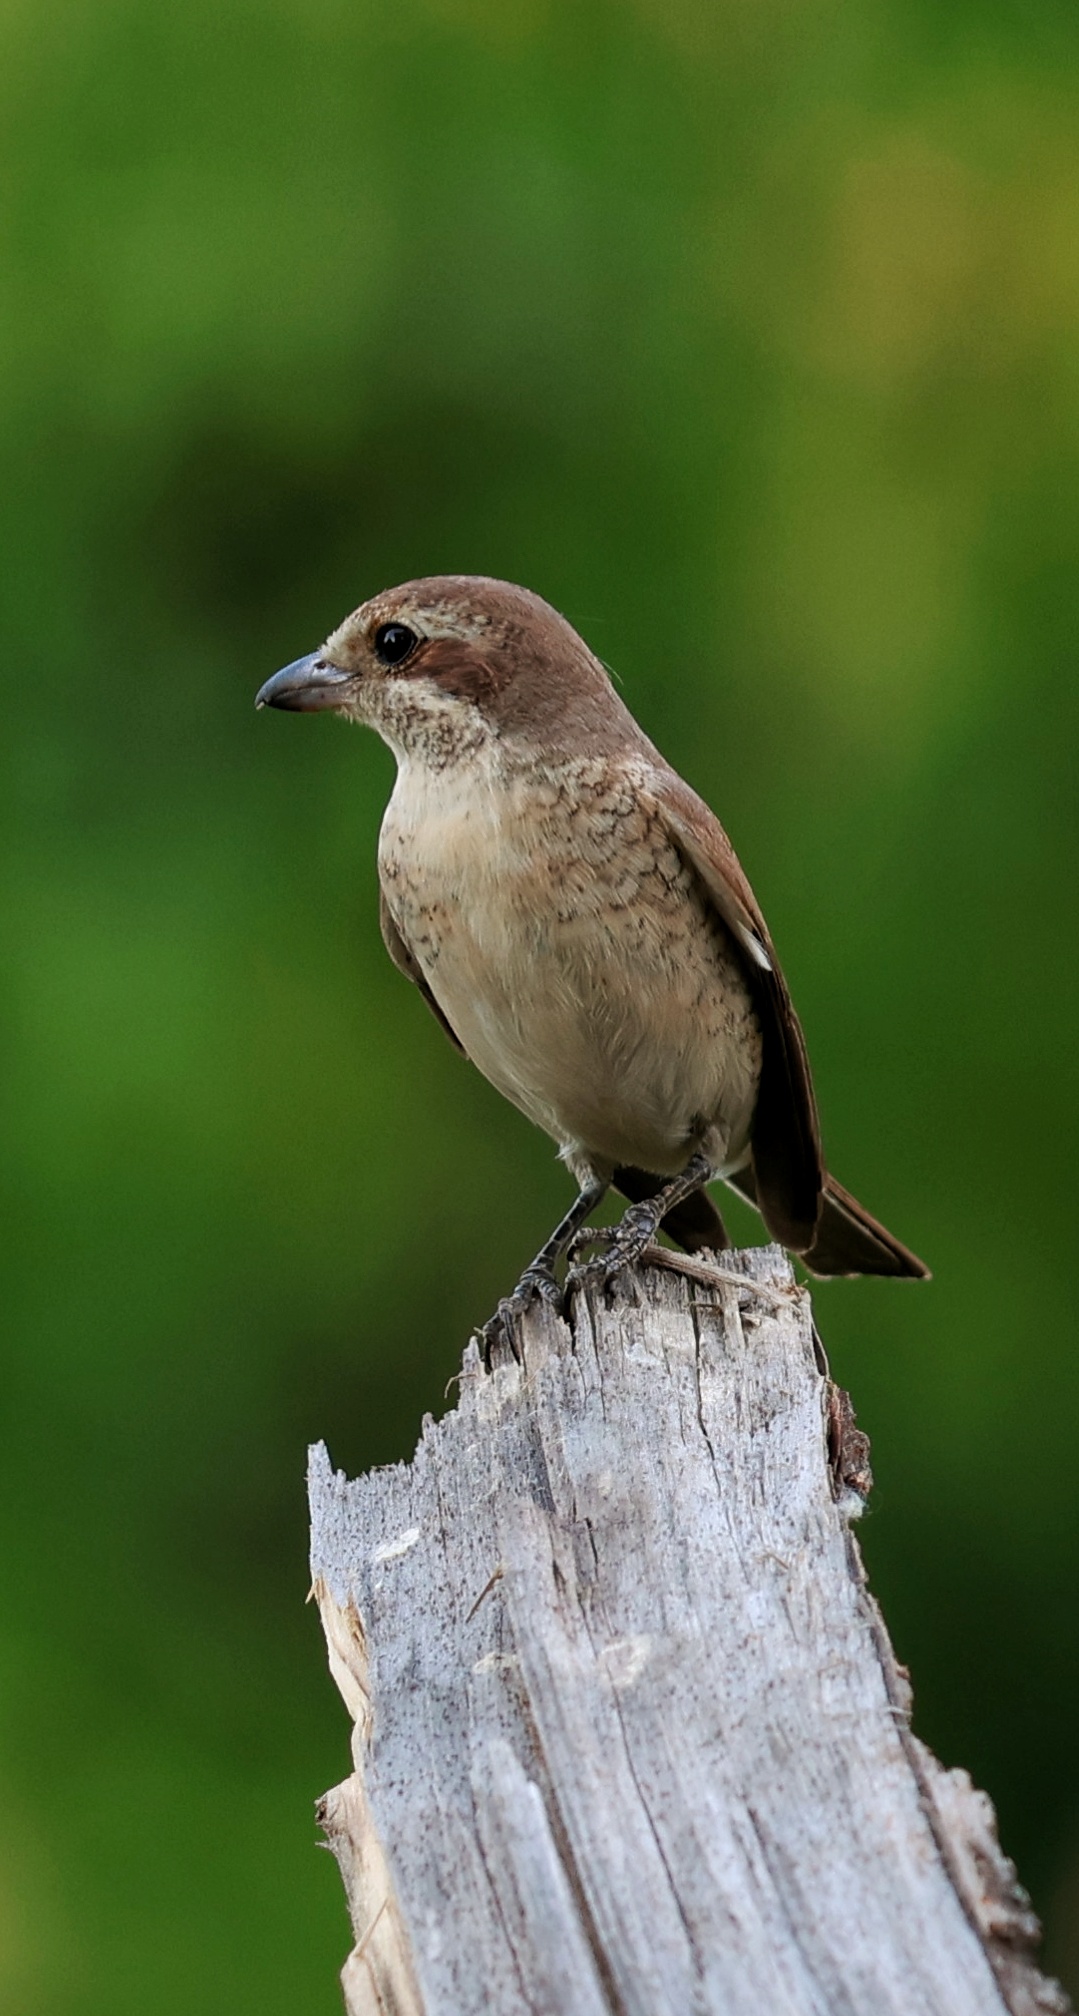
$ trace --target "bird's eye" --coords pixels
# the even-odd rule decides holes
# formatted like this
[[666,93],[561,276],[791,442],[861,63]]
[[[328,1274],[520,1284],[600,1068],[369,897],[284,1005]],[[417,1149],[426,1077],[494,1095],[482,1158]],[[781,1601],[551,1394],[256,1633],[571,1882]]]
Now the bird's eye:
[[396,666],[402,663],[417,646],[419,639],[415,632],[401,623],[388,623],[379,627],[374,636],[374,649],[381,662],[388,666]]

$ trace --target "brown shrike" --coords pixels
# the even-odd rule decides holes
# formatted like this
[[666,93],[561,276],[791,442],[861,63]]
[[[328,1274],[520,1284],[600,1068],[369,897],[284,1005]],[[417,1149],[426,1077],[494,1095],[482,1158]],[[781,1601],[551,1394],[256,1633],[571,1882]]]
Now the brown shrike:
[[261,688],[256,705],[306,711],[327,709],[375,728],[392,750],[399,768],[378,841],[382,933],[391,959],[419,989],[450,1038],[495,1086],[556,1141],[581,1193],[521,1278],[510,1304],[520,1309],[535,1294],[560,1302],[554,1267],[611,1184],[632,1200],[599,1262],[606,1280],[635,1260],[661,1227],[688,1251],[729,1245],[721,1217],[702,1186],[720,1177],[758,1208],[770,1233],[819,1276],[870,1274],[925,1278],[926,1268],[826,1171],[804,1039],[760,909],[720,822],[643,734],[593,653],[565,619],[533,592],[482,576],[419,579],[379,594],[348,616],[320,650],[282,669]]

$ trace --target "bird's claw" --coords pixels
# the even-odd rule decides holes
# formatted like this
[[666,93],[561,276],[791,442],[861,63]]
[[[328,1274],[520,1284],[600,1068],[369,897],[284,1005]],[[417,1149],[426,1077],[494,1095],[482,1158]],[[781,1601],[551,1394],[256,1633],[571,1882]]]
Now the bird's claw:
[[574,1235],[567,1248],[567,1256],[571,1273],[583,1271],[579,1258],[590,1247],[599,1247],[609,1244],[615,1236],[616,1227],[604,1227],[592,1228],[586,1227]]
[[482,1327],[479,1333],[489,1368],[494,1347],[504,1340],[516,1358],[520,1356],[515,1339],[515,1330],[535,1300],[541,1300],[561,1315],[563,1307],[563,1290],[551,1269],[533,1265],[526,1268],[511,1295],[500,1299],[495,1312]]
[[[566,1285],[567,1293],[592,1286],[609,1292],[619,1275],[634,1265],[655,1234],[656,1227],[653,1213],[646,1208],[635,1206],[630,1208],[616,1226],[587,1230],[578,1235],[570,1249],[571,1264],[568,1271]],[[577,1257],[590,1246],[604,1249],[591,1259],[582,1261]]]
[[563,1290],[552,1269],[533,1265],[525,1269],[511,1300],[515,1301],[522,1297],[526,1308],[528,1302],[537,1297],[561,1313],[563,1297]]

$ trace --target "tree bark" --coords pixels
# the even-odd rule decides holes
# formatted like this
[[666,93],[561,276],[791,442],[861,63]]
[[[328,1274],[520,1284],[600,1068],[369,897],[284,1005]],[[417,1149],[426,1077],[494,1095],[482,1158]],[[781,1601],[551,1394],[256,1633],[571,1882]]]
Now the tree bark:
[[997,1842],[992,1807],[962,1771],[945,1771],[910,1731],[908,1686],[869,1591],[850,1524],[868,1490],[868,1447],[824,1367],[808,1300],[779,1248],[687,1262],[654,1250],[609,1308],[601,1294],[577,1293],[567,1322],[537,1305],[488,1368],[474,1339],[465,1353],[457,1407],[440,1422],[427,1419],[414,1461],[347,1482],[319,1446],[311,1454],[312,1572],[334,1675],[355,1722],[353,1775],[323,1800],[320,1818],[343,1871],[357,1942],[342,1975],[351,2016],[901,2016],[1064,2016],[1068,2001],[1033,1965],[1038,1924]]

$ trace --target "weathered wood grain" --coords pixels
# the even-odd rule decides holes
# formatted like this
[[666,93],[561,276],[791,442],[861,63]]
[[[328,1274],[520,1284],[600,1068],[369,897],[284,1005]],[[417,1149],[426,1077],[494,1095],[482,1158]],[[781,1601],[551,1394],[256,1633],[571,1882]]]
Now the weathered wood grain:
[[1056,2016],[1069,2005],[1029,1958],[1038,1928],[996,1840],[991,1807],[960,1772],[944,1772],[909,1732],[907,1689],[866,1584],[849,1520],[862,1501],[837,1475],[844,1453],[863,1456],[817,1362],[809,1301],[777,1248],[697,1264],[697,1280],[643,1266],[613,1306],[578,1295],[568,1324],[538,1306],[492,1370],[470,1344],[454,1411],[425,1425],[414,1461],[348,1483],[318,1447],[311,1458],[312,1568],[335,1676],[355,1720],[355,1774],[324,1801],[323,1820],[344,1872],[357,1940],[344,1977],[351,2016],[604,2016]]

